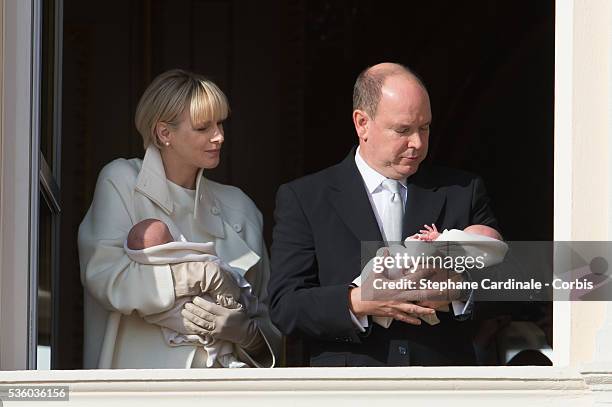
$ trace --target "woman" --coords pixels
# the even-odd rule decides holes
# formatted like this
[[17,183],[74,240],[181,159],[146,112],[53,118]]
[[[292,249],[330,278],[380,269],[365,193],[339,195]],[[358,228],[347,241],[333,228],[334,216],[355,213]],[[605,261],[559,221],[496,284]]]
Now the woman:
[[[136,110],[136,126],[143,139],[146,151],[144,159],[118,159],[105,166],[99,175],[92,204],[80,226],[78,239],[82,282],[86,289],[84,363],[85,368],[175,368],[204,367],[207,356],[202,345],[168,346],[161,332],[161,326],[182,330],[184,335],[208,333],[213,339],[233,342],[242,361],[251,366],[270,367],[274,364],[274,351],[279,349],[280,335],[271,323],[265,306],[260,306],[257,316],[249,317],[243,311],[194,301],[182,306],[175,291],[178,285],[196,284],[201,277],[191,263],[153,265],[137,263],[129,259],[124,249],[124,242],[132,226],[145,219],[159,219],[167,225],[174,237],[193,242],[213,242],[217,255],[245,276],[262,305],[266,302],[266,287],[269,275],[267,252],[262,237],[262,216],[252,201],[240,189],[208,180],[203,175],[203,170],[217,167],[224,138],[223,125],[229,110],[226,97],[216,85],[202,77],[182,70],[172,70],[157,76],[145,91]],[[165,321],[159,325],[146,322],[143,318]]]

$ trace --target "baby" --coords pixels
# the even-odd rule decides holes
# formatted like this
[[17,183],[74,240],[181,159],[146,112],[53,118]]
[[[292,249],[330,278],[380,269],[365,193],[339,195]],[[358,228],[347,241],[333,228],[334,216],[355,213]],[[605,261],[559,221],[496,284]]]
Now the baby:
[[[194,286],[194,282],[182,281],[182,276],[174,275],[176,289],[178,297],[206,294],[218,303],[225,302],[229,299],[238,299],[241,292],[235,289],[236,284],[224,284],[219,280],[227,275],[221,269],[232,272],[230,267],[221,263],[220,259],[215,255],[212,243],[204,243],[176,242],[166,224],[158,219],[145,219],[132,227],[126,240],[126,252],[131,259],[139,263],[148,264],[169,264],[185,262],[197,262],[202,261],[205,269],[206,282],[202,281],[198,286]],[[246,283],[243,278],[234,276],[237,284]]]
[[132,250],[139,250],[172,242],[174,239],[165,223],[157,219],[146,219],[133,226],[128,234],[127,241],[127,247]]
[[[430,255],[459,256],[468,256],[476,257],[486,253],[484,266],[488,267],[502,262],[508,249],[501,236],[496,230],[488,226],[476,224],[466,227],[463,231],[454,229],[439,232],[434,224],[425,226],[419,232],[407,238],[404,243],[404,247],[400,246],[392,249],[396,252],[417,256],[426,254]],[[393,279],[401,278],[409,271],[401,269],[390,269],[387,276]],[[373,321],[387,329],[391,323],[393,318],[385,317],[374,317]],[[440,321],[435,314],[418,316],[430,325],[437,325]],[[436,309],[445,313],[449,311],[449,305],[445,304]],[[431,246],[425,246],[420,242],[430,242]]]
[[[458,241],[467,251],[462,254],[468,254],[471,248],[466,248],[472,242],[484,241],[484,247],[477,247],[482,251],[489,249],[495,250],[497,248],[485,243],[491,239],[499,241],[499,244],[494,244],[502,251],[501,259],[491,258],[485,263],[487,267],[501,262],[507,250],[507,245],[501,241],[502,237],[494,228],[484,225],[477,224],[471,225],[461,231],[453,229],[451,230],[446,230],[441,233],[438,230],[434,223],[430,225],[424,225],[424,229],[422,229],[416,234],[405,240],[415,240],[432,242],[435,241]],[[435,315],[421,317],[431,325],[439,323],[439,319]],[[447,304],[446,306],[439,307],[437,311],[445,312],[449,312],[449,308]],[[499,256],[495,256],[495,252],[493,256],[499,258]]]
[[[125,251],[132,260],[142,264],[172,264],[190,262],[188,271],[195,270],[201,278],[189,278],[184,273],[174,274],[176,299],[175,306],[183,307],[185,303],[192,301],[193,296],[200,296],[228,308],[239,308],[243,306],[237,299],[244,303],[246,308],[257,308],[256,299],[252,296],[250,284],[228,265],[221,262],[214,252],[213,242],[203,243],[179,242],[175,241],[167,225],[158,219],[146,219],[134,225],[129,232],[124,247]],[[208,355],[207,365],[212,366],[216,362],[225,367],[247,367],[247,365],[237,360],[233,353],[233,344],[223,341],[211,342],[209,338],[198,335],[184,335],[162,326],[162,333],[169,346],[190,345],[203,345]],[[143,317],[148,323],[156,323],[165,317],[163,313]],[[232,283],[226,283],[224,279],[234,279]]]

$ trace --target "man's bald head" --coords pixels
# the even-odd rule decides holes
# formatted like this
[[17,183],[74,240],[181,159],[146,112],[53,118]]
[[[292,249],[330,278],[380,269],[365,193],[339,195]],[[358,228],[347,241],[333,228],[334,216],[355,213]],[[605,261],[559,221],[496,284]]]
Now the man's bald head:
[[361,110],[367,113],[371,118],[375,117],[377,109],[381,97],[383,84],[387,78],[393,76],[404,76],[420,85],[426,91],[424,84],[410,69],[403,65],[395,63],[381,63],[367,68],[360,73],[355,83],[353,93],[353,111],[357,110]]
[[401,180],[415,173],[428,152],[429,130],[432,118],[429,97],[421,81],[407,68],[399,64],[383,63],[369,68],[360,74],[355,84],[354,97],[353,123],[359,140],[359,153],[370,167],[387,178]]

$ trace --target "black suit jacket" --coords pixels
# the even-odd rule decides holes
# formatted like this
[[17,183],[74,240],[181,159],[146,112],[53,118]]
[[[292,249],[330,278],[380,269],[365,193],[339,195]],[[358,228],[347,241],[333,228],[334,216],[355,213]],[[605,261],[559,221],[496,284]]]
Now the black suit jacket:
[[[310,366],[452,365],[474,365],[474,356],[471,343],[473,332],[472,321],[457,321],[448,313],[437,313],[442,322],[434,327],[426,324],[415,326],[395,321],[387,330],[374,323],[366,334],[360,334],[350,319],[348,286],[362,270],[361,242],[383,240],[361,176],[355,164],[355,148],[340,164],[283,185],[278,189],[271,256],[271,276],[269,286],[271,319],[284,334],[301,336],[310,350]],[[465,172],[435,167],[422,167],[408,179],[408,191],[403,230],[404,238],[415,233],[425,224],[435,223],[440,230],[453,228],[462,229],[471,224],[482,224],[498,228],[482,181],[479,177]]]

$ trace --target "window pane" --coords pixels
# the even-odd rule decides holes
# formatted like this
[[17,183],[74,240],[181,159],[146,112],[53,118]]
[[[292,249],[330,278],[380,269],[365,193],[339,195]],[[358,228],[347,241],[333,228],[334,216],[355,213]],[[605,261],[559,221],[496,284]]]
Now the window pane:
[[50,362],[52,307],[52,266],[53,262],[52,247],[52,222],[53,216],[49,207],[43,194],[40,195],[39,215],[39,253],[37,317],[37,327],[38,331],[37,336],[38,345],[37,354],[37,368],[50,367]]
[[42,61],[41,84],[41,136],[40,145],[41,151],[50,168],[54,169],[54,144],[53,140],[54,112],[54,80],[55,62],[54,58],[55,54],[55,0],[43,1],[42,30]]

